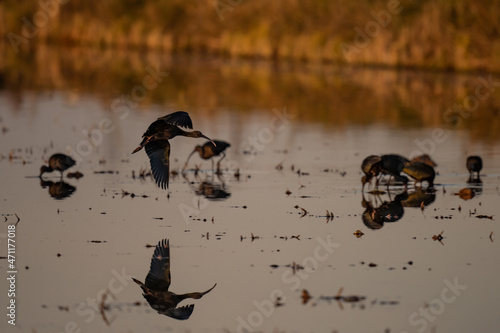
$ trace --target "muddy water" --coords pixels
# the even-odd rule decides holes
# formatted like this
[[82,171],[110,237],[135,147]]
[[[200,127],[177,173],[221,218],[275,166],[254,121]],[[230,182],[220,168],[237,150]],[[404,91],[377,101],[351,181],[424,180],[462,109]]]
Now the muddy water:
[[[402,122],[389,117],[379,108],[387,104],[367,105],[366,117],[343,118],[342,127],[331,123],[335,107],[328,113],[310,115],[295,105],[282,103],[271,108],[256,98],[253,108],[219,101],[211,110],[183,105],[191,114],[195,128],[212,138],[231,142],[220,178],[210,171],[211,163],[193,155],[186,176],[172,176],[168,192],[157,188],[150,177],[139,178],[140,171],[150,168],[145,152],[131,155],[145,129],[156,118],[180,108],[178,99],[160,105],[154,101],[136,108],[112,109],[114,99],[131,91],[124,90],[102,93],[57,89],[12,91],[5,89],[0,93],[1,117],[0,182],[2,206],[2,252],[7,253],[7,225],[16,225],[16,327],[24,331],[49,332],[153,332],[174,331],[209,332],[279,331],[290,332],[424,332],[491,332],[499,330],[499,230],[500,142],[472,124],[450,128],[443,122],[404,117]],[[401,186],[382,187],[384,194],[361,193],[361,161],[367,155],[393,152],[408,156],[418,150],[429,150],[437,164],[436,193],[426,195],[410,186],[406,197]],[[171,292],[182,293],[207,290],[217,282],[217,287],[200,299],[183,301],[180,305],[195,304],[191,318],[183,322],[157,313],[146,302],[132,277],[144,281],[149,269],[154,245],[164,238],[170,239]],[[44,175],[45,185],[37,177],[41,165],[52,153],[73,151],[80,163],[71,170],[82,172],[83,179],[65,178],[62,185],[56,173]],[[367,207],[380,207],[385,201],[399,207],[393,221],[373,228],[362,220]],[[177,137],[172,142],[172,170],[180,171],[193,146],[204,141]],[[480,154],[484,161],[480,183],[467,183],[466,156]],[[466,187],[475,189],[476,196],[467,201],[453,194]],[[3,258],[0,265],[7,276],[8,262]],[[0,326],[14,331],[4,318]],[[356,95],[352,103],[361,104],[362,95]],[[287,87],[273,87],[282,95]],[[6,287],[1,298],[8,302]],[[195,175],[195,164],[201,170]],[[218,89],[208,84],[205,89]]]

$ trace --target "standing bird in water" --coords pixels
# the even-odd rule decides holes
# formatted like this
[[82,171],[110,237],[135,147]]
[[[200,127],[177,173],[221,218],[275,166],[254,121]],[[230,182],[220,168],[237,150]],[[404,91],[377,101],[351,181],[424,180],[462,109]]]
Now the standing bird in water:
[[415,180],[415,185],[420,182],[421,185],[423,181],[427,181],[430,189],[431,187],[432,189],[435,176],[435,172],[434,168],[426,163],[415,161],[410,161],[404,166],[403,171]]
[[171,283],[170,266],[170,262],[169,239],[163,239],[156,247],[151,260],[150,269],[147,275],[144,283],[134,278],[131,278],[143,289],[143,295],[152,308],[159,313],[175,319],[182,320],[188,319],[194,310],[194,305],[192,304],[180,307],[176,307],[181,301],[188,298],[199,299],[212,290],[216,285],[204,292],[193,292],[179,295],[169,291],[168,290]]
[[382,163],[382,168],[381,173],[391,175],[388,182],[388,186],[391,178],[394,177],[396,181],[404,183],[405,189],[407,188],[408,178],[402,175],[401,174],[405,166],[409,161],[409,160],[402,156],[394,154],[381,155]]
[[411,159],[412,162],[421,162],[426,164],[432,167],[436,167],[437,165],[438,164],[434,161],[432,159],[428,154],[422,154]]
[[470,175],[470,179],[473,179],[474,173],[475,171],[477,174],[477,179],[481,178],[480,177],[479,172],[481,171],[482,167],[482,160],[480,156],[469,156],[467,159],[466,166],[469,171]]
[[71,167],[75,165],[76,163],[71,157],[64,154],[59,153],[55,153],[57,154],[54,154],[50,157],[48,162],[48,166],[42,166],[40,170],[40,174],[39,177],[41,177],[43,173],[47,172],[51,172],[55,170],[60,171],[61,177],[61,179],[63,175],[63,171],[64,171]]
[[133,154],[145,147],[146,152],[149,158],[153,176],[157,185],[163,189],[168,188],[169,182],[169,167],[170,145],[168,140],[178,136],[183,136],[195,138],[203,138],[211,140],[199,131],[186,132],[179,127],[193,129],[192,122],[187,112],[179,111],[159,118],[151,124],[143,135],[143,139],[138,147],[131,153]]
[[183,173],[186,168],[191,157],[195,152],[198,152],[201,158],[206,160],[211,158],[212,162],[212,171],[213,169],[213,157],[222,154],[222,156],[217,163],[217,169],[216,173],[220,175],[220,162],[226,157],[224,152],[230,145],[229,143],[224,141],[215,140],[213,141],[209,141],[202,145],[203,146],[197,145],[188,157],[183,169]]
[[[371,183],[371,179],[379,175],[382,169],[382,159],[380,156],[372,155],[367,156],[362,162],[361,168],[365,175],[362,178],[362,192],[364,188],[364,187],[367,182]],[[376,184],[377,186],[378,184],[378,180]]]

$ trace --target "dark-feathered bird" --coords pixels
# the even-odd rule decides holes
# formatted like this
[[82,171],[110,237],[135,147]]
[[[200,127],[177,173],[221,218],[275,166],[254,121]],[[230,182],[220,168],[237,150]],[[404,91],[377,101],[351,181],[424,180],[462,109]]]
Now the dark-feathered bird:
[[220,162],[226,157],[224,152],[229,146],[230,148],[230,143],[224,141],[214,140],[213,141],[209,141],[200,146],[201,145],[197,145],[188,157],[184,166],[183,171],[185,170],[192,155],[196,152],[198,152],[200,157],[205,160],[210,159],[212,160],[212,171],[213,169],[213,157],[222,154],[222,156],[217,163],[217,173],[220,173]]
[[163,189],[168,188],[169,182],[169,167],[170,145],[168,140],[178,136],[183,136],[195,138],[203,138],[211,140],[199,131],[186,132],[179,127],[193,129],[192,122],[187,112],[179,111],[159,118],[151,124],[143,135],[143,139],[138,147],[131,153],[133,154],[145,147],[146,152],[149,158],[154,179],[158,186]]
[[469,171],[471,179],[473,177],[473,173],[476,172],[477,174],[477,178],[479,178],[479,173],[482,169],[482,160],[480,156],[469,156],[467,159],[466,166]]
[[362,162],[361,168],[365,175],[362,178],[362,191],[366,183],[370,182],[371,184],[371,179],[379,175],[382,169],[382,159],[380,156],[372,155],[368,155]]
[[409,160],[402,156],[395,154],[387,154],[381,156],[382,160],[382,168],[381,173],[390,175],[389,182],[390,182],[391,177],[394,177],[396,181],[404,183],[406,189],[406,187],[408,182],[408,178],[402,175],[401,174],[405,166],[409,161]]
[[216,285],[204,292],[194,292],[178,295],[172,292],[168,291],[171,282],[170,267],[170,262],[169,239],[163,239],[156,247],[151,260],[150,269],[147,275],[144,283],[134,278],[131,278],[140,286],[143,291],[143,295],[152,308],[159,313],[175,319],[182,320],[188,319],[194,310],[194,305],[192,304],[180,307],[176,307],[181,301],[188,298],[199,299],[203,296],[211,291]]
[[414,179],[415,179],[415,185],[420,182],[422,184],[423,181],[427,181],[429,183],[429,187],[433,187],[433,184],[435,176],[435,172],[433,167],[427,164],[422,162],[411,161],[407,163],[403,169],[403,173],[404,172]]
[[437,165],[437,163],[433,161],[431,157],[427,154],[422,154],[411,159],[411,161],[416,162],[421,162],[426,164],[432,167],[436,167]]
[[39,176],[41,177],[43,173],[55,171],[54,170],[60,171],[62,179],[63,171],[75,165],[76,163],[71,157],[64,154],[59,153],[55,153],[57,154],[54,154],[50,157],[48,162],[48,166],[43,165],[40,170],[40,174]]

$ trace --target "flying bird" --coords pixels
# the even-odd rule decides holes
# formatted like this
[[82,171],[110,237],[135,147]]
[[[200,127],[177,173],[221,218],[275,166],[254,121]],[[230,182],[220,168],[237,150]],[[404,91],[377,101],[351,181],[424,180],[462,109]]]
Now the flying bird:
[[192,122],[187,112],[182,111],[178,111],[171,114],[159,118],[151,124],[143,135],[143,138],[140,144],[132,153],[133,154],[139,151],[144,147],[149,158],[153,176],[157,185],[163,189],[168,188],[169,182],[169,168],[170,146],[169,140],[177,136],[182,136],[196,138],[205,138],[213,143],[212,140],[204,135],[199,131],[194,131],[188,132],[181,129],[180,127],[191,129],[193,128]]

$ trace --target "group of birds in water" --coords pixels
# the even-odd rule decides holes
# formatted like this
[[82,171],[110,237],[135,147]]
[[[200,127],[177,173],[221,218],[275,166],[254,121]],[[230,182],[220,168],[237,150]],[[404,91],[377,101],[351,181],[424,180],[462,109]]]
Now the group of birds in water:
[[[231,146],[228,142],[210,139],[199,131],[185,131],[181,127],[193,129],[192,121],[187,112],[178,111],[159,118],[151,124],[143,135],[140,144],[132,153],[133,154],[144,148],[149,158],[151,169],[155,182],[160,188],[165,189],[169,186],[170,145],[169,140],[177,136],[182,136],[196,138],[204,138],[208,140],[205,144],[196,146],[184,165],[183,171],[185,170],[192,155],[197,151],[202,159],[212,159],[212,170],[213,168],[213,157],[222,155],[217,164],[217,172],[220,172],[220,162],[225,156],[224,151]],[[362,189],[375,178],[377,188],[382,175],[389,175],[388,186],[391,178],[407,187],[409,179],[402,172],[415,180],[415,185],[427,182],[429,189],[433,187],[436,174],[434,167],[438,165],[427,155],[422,155],[410,160],[400,155],[394,154],[370,155],[363,160],[361,167],[364,174],[362,178]],[[48,162],[48,166],[42,166],[40,172],[40,178],[44,172],[50,172],[55,170],[60,171],[62,176],[62,172],[76,164],[70,156],[58,153],[51,156]],[[479,179],[479,173],[482,168],[482,159],[478,156],[468,156],[466,166],[469,171],[472,180],[475,176]]]
[[[228,142],[210,139],[199,131],[184,131],[181,127],[192,129],[193,127],[191,119],[186,111],[178,111],[171,114],[159,118],[151,124],[143,135],[141,143],[132,153],[133,154],[144,148],[149,158],[151,169],[155,182],[160,188],[165,189],[169,187],[170,163],[170,145],[169,140],[177,136],[182,136],[196,138],[204,138],[210,140],[202,145],[197,145],[189,156],[184,166],[183,170],[184,172],[192,155],[197,151],[202,159],[212,159],[212,170],[213,168],[213,157],[222,155],[217,164],[217,173],[220,173],[220,163],[225,157],[225,151],[230,145]],[[45,172],[59,171],[62,177],[64,171],[75,165],[76,162],[69,156],[60,153],[56,153],[50,157],[47,166],[42,166],[40,170],[40,179]]]
[[[398,182],[403,184],[406,190],[409,179],[400,173],[404,173],[415,180],[415,187],[419,182],[421,187],[423,182],[428,182],[428,189],[433,187],[436,174],[434,167],[438,165],[426,154],[418,156],[410,160],[400,155],[394,154],[380,155],[382,156],[372,155],[365,158],[362,162],[361,168],[364,174],[362,178],[362,189],[367,183],[371,183],[372,179],[376,178],[376,188],[382,175],[389,175],[388,186],[392,177]],[[482,168],[482,160],[480,156],[469,156],[466,162],[466,166],[470,174],[470,180],[479,179],[479,173]]]
[[[208,159],[222,155],[217,164],[217,171],[220,172],[220,162],[225,156],[224,151],[231,145],[225,141],[213,140],[198,131],[184,131],[181,127],[192,129],[192,122],[188,114],[182,110],[157,119],[146,130],[139,145],[132,153],[133,154],[144,148],[149,158],[153,176],[157,185],[163,189],[168,188],[169,184],[170,146],[169,140],[177,136],[182,136],[196,138],[204,138],[208,140],[205,144],[196,146],[184,165],[184,172],[192,155],[197,151],[202,159]],[[143,296],[154,310],[159,313],[180,320],[188,319],[193,311],[195,305],[177,307],[178,303],[187,298],[199,299],[212,290],[216,285],[204,292],[195,292],[178,295],[168,290],[171,282],[170,271],[170,256],[169,241],[165,239],[157,244],[151,261],[150,268],[144,283],[134,278],[132,279],[143,289]],[[365,158],[362,162],[361,168],[364,174],[362,178],[362,189],[375,178],[375,187],[379,184],[380,176],[389,175],[388,186],[392,177],[397,182],[404,184],[406,190],[409,179],[402,172],[414,179],[416,183],[428,182],[428,189],[433,187],[436,174],[434,168],[437,164],[427,155],[423,155],[410,160],[400,155],[395,154],[371,155]],[[370,203],[363,199],[363,205],[366,209],[362,219],[366,225],[373,229],[381,228],[384,222],[394,222],[403,216],[403,206],[401,202],[408,199],[406,191],[397,196],[395,200],[375,208]],[[75,161],[69,156],[58,153],[51,156],[47,166],[42,166],[40,170],[40,179],[45,172],[59,171],[62,177],[64,171],[75,165]],[[482,165],[482,159],[478,156],[471,156],[467,158],[466,166],[470,173],[471,180],[476,174],[478,180]]]

